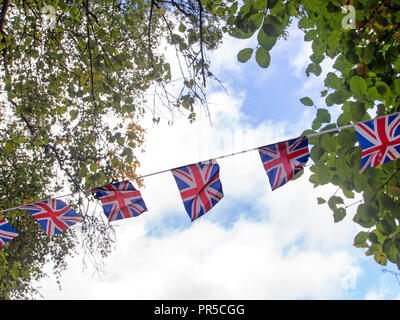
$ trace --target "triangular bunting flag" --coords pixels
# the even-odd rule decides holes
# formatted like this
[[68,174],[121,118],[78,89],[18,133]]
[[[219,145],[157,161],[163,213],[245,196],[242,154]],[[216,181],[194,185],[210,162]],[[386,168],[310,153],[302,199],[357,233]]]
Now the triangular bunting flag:
[[309,158],[308,139],[305,137],[298,137],[300,138],[293,139],[278,143],[258,148],[259,153],[265,170],[268,176],[272,191],[280,187],[292,179],[296,173],[298,173],[303,167]]
[[4,220],[0,220],[0,247],[4,245],[6,243],[10,241],[18,236],[18,234],[11,226],[8,222]]
[[178,187],[186,210],[192,222],[207,212],[219,202],[223,197],[222,185],[219,176],[219,166],[215,160],[211,160],[178,168],[171,170]]
[[119,182],[102,187],[92,189],[91,191],[96,193],[96,195],[102,203],[104,212],[110,222],[115,220],[128,218],[138,216],[147,210],[146,206],[139,191],[135,189],[133,185],[128,181],[122,181],[124,182]]
[[75,212],[72,208],[62,201],[57,199],[50,199],[19,207],[19,209],[23,210],[27,210],[39,223],[49,237],[53,235],[61,232],[78,222],[82,221],[82,217]]
[[355,125],[356,134],[362,150],[361,163],[361,167],[359,173],[361,173],[368,167],[374,167],[393,160],[400,157],[400,113],[390,115],[363,122],[357,123]]

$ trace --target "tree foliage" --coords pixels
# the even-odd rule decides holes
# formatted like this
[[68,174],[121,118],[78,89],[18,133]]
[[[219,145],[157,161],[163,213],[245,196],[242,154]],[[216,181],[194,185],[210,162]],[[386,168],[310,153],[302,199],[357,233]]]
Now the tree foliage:
[[[245,62],[249,60],[253,52],[261,52],[254,57],[260,67],[268,67],[270,60],[269,53],[279,37],[286,37],[288,26],[292,23],[297,23],[299,29],[304,32],[304,41],[310,41],[313,52],[305,74],[320,76],[322,72],[321,62],[329,58],[334,61],[333,71],[329,72],[323,81],[326,88],[320,94],[325,99],[326,107],[317,107],[310,97],[303,97],[299,100],[306,106],[315,107],[316,115],[311,128],[302,134],[310,134],[348,125],[367,120],[373,117],[399,112],[400,92],[400,0],[350,0],[346,1],[328,0],[281,1],[277,0],[247,0],[240,7],[237,1],[233,1],[230,14],[226,18],[226,32],[239,39],[257,37],[257,47],[244,49],[238,53],[238,61]],[[353,221],[366,229],[355,236],[354,245],[365,250],[366,255],[372,255],[376,262],[385,266],[388,261],[400,267],[400,160],[393,161],[378,167],[370,168],[359,174],[361,159],[361,149],[358,144],[354,129],[345,129],[310,138],[312,164],[310,181],[315,187],[327,184],[335,184],[344,196],[339,196],[337,192],[328,199],[318,198],[318,204],[327,204],[332,211],[335,223],[343,220],[350,206],[358,205]],[[348,10],[343,10],[346,5],[355,10],[355,28],[346,28],[350,24]],[[332,122],[331,111],[339,109],[340,116]],[[355,195],[361,195],[362,200],[354,201]]]
[[[105,257],[113,245],[112,227],[87,208],[82,191],[118,180],[136,178],[137,152],[141,151],[145,133],[139,121],[145,112],[153,113],[153,121],[157,123],[163,110],[171,113],[184,111],[191,122],[196,116],[196,102],[206,103],[205,86],[208,79],[216,80],[209,68],[206,51],[216,48],[224,33],[241,40],[253,37],[258,41],[255,48],[244,48],[238,52],[237,59],[244,63],[252,59],[262,68],[268,68],[271,62],[271,51],[279,39],[288,37],[288,27],[295,22],[304,33],[304,40],[311,42],[313,52],[306,70],[307,76],[323,74],[321,64],[327,57],[334,60],[334,70],[323,80],[326,87],[321,93],[327,105],[317,107],[310,97],[300,97],[306,107],[316,107],[316,116],[306,135],[369,119],[371,115],[383,115],[397,112],[400,96],[400,42],[400,0],[176,0],[78,0],[3,0],[0,6],[0,73],[1,81],[0,120],[0,188],[1,210],[47,198],[66,189],[76,192],[74,208],[85,216],[80,231],[85,251]],[[329,199],[317,198],[318,204],[326,204],[332,209],[334,221],[339,222],[344,218],[350,205],[359,204],[353,220],[366,229],[355,236],[354,246],[362,248],[380,264],[385,265],[388,260],[400,267],[400,215],[399,160],[359,173],[361,151],[353,129],[310,138],[312,164],[310,181],[316,186],[334,183],[345,197],[336,193]],[[2,298],[27,297],[34,291],[30,280],[44,276],[42,267],[48,261],[54,261],[56,274],[66,267],[65,258],[78,248],[77,229],[72,229],[49,239],[24,211],[12,210],[2,214],[21,235],[0,249],[0,294]],[[166,44],[173,47],[181,73],[178,79],[171,74],[171,66],[162,49]],[[356,29],[345,29],[342,22],[346,15],[341,9],[348,4],[356,9]],[[55,28],[46,26],[43,14],[46,4],[55,8]],[[334,120],[331,115],[333,108],[340,109],[340,116]],[[363,198],[360,202],[352,202],[356,194]]]
[[[48,198],[66,190],[76,192],[72,206],[85,217],[80,230],[85,251],[104,257],[111,251],[113,242],[112,227],[86,207],[82,191],[117,181],[137,178],[136,169],[139,164],[136,155],[141,151],[145,133],[139,121],[145,112],[152,112],[154,122],[160,121],[159,111],[164,109],[171,113],[184,109],[190,120],[195,119],[195,102],[206,103],[204,88],[207,79],[215,79],[208,69],[205,51],[216,47],[222,35],[217,19],[199,1],[85,0],[76,1],[64,0],[3,0],[0,6],[0,75],[1,79],[0,124],[0,197],[2,210]],[[30,216],[18,209],[1,214],[21,235],[0,249],[0,297],[5,298],[27,298],[34,291],[31,282],[44,276],[43,265],[48,261],[53,261],[57,275],[65,268],[65,258],[78,248],[78,235],[75,227],[49,239]],[[179,78],[173,78],[170,65],[162,51],[164,45],[173,46],[182,72]],[[48,8],[54,8],[54,21],[45,21],[52,11]]]

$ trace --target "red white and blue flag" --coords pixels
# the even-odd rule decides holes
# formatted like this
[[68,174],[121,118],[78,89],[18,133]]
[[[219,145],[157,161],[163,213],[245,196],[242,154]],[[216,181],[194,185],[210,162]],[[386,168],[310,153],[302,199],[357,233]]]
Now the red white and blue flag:
[[0,247],[4,245],[6,243],[10,241],[18,236],[18,233],[10,226],[8,222],[4,220],[0,220]]
[[136,190],[132,184],[128,181],[124,181],[111,184],[106,186],[93,189],[91,191],[96,193],[96,195],[102,203],[104,212],[110,222],[115,220],[128,218],[138,216],[147,210],[145,203],[141,196],[140,191]]
[[355,125],[356,134],[362,150],[361,163],[361,168],[359,173],[363,172],[368,167],[372,167],[377,166],[395,159],[400,158],[400,113],[394,114],[376,118],[368,121],[357,123]]
[[216,205],[223,197],[222,185],[219,176],[219,166],[215,160],[211,160],[174,169],[171,170],[177,184],[179,190],[186,210],[192,221],[193,221],[203,215]]
[[270,184],[273,190],[277,189],[292,179],[303,167],[309,158],[308,139],[305,137],[298,137],[300,138],[293,139],[278,143],[258,148],[259,153],[265,170],[268,176]]
[[82,217],[75,212],[72,208],[62,201],[57,199],[50,199],[19,207],[19,209],[28,211],[39,223],[49,237],[55,234],[60,233],[69,227],[77,223],[82,221]]

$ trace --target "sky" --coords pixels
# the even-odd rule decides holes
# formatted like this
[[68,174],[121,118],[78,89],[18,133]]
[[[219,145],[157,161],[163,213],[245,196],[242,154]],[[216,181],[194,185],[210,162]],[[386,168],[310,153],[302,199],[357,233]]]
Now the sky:
[[[42,295],[39,299],[197,299],[309,299],[313,300],[328,299],[400,299],[400,286],[395,277],[384,270],[396,270],[394,265],[380,266],[370,257],[366,257],[363,250],[353,247],[354,236],[362,229],[352,221],[356,206],[352,207],[345,219],[339,223],[334,223],[332,213],[326,205],[317,205],[317,196],[328,198],[337,190],[334,186],[314,187],[308,180],[310,173],[308,166],[302,176],[272,192],[257,150],[218,160],[224,197],[213,209],[192,223],[184,208],[175,180],[170,172],[144,178],[145,187],[139,188],[149,211],[138,217],[113,222],[116,232],[116,248],[104,261],[104,269],[96,274],[88,266],[84,268],[81,254],[70,259],[68,268],[61,277],[61,291],[53,276],[41,280],[37,285]],[[308,95],[321,107],[326,106],[320,97],[324,77],[306,77],[305,72],[311,52],[310,44],[303,41],[303,34],[293,26],[287,40],[280,40],[272,51],[271,66],[267,69],[260,68],[252,58],[247,64],[239,63],[236,58],[237,51],[248,46],[255,47],[254,39],[238,40],[228,37],[217,51],[210,54],[211,70],[223,82],[227,92],[216,86],[207,85],[210,121],[203,112],[193,124],[189,123],[185,117],[177,117],[172,127],[163,122],[157,125],[144,122],[147,129],[145,151],[139,158],[141,164],[139,174],[147,174],[294,138],[310,127],[316,112],[314,108],[303,106],[298,99]],[[325,74],[333,63],[327,60],[323,66]],[[51,266],[45,266],[51,275]]]

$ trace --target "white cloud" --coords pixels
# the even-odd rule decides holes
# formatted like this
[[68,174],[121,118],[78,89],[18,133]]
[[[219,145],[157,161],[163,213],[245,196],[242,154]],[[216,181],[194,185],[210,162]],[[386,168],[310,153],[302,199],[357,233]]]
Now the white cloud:
[[384,299],[384,294],[381,292],[379,292],[371,291],[367,293],[365,297],[365,300],[380,300]]
[[223,42],[218,49],[210,53],[210,62],[211,70],[216,74],[221,74],[224,72],[232,73],[231,72],[237,73],[235,74],[239,76],[244,69],[243,67],[244,65],[238,61],[237,56],[240,50],[249,47],[253,48],[255,45],[255,38],[245,39],[237,39],[226,34],[223,38]]
[[276,46],[273,50],[278,52],[275,54],[280,55],[287,56],[290,65],[293,70],[293,74],[298,78],[303,78],[305,69],[309,63],[309,58],[312,53],[311,42],[304,42],[304,32],[300,30],[295,26],[291,26],[288,30],[288,34],[289,36],[287,40],[280,40]]
[[64,292],[59,293],[54,289],[50,291],[52,298],[75,299],[250,299],[294,299],[309,298],[314,299],[337,298],[349,287],[348,282],[354,282],[359,272],[353,257],[347,252],[341,251],[330,253],[316,250],[293,247],[286,253],[282,249],[269,223],[259,223],[240,220],[229,230],[203,219],[194,224],[191,228],[160,238],[145,238],[141,227],[133,227],[120,234],[120,238],[126,242],[121,243],[119,250],[108,259],[107,273],[100,279],[95,278],[91,279],[79,272],[77,265],[68,271],[63,282]]
[[[384,273],[384,276],[381,277],[377,286],[370,288],[368,292],[366,292],[364,299],[367,300],[388,300],[386,299],[400,300],[399,287],[400,289],[400,279],[398,279],[398,274],[396,278],[397,271],[390,271],[386,269],[382,269],[382,274],[384,270],[385,271],[389,271]],[[395,286],[392,285],[395,284]]]
[[48,286],[46,290],[51,298],[74,299],[295,299],[307,298],[316,299],[336,298],[354,282],[359,272],[353,257],[347,252],[338,250],[334,253],[296,247],[292,247],[287,252],[283,251],[272,227],[267,223],[259,223],[240,220],[229,230],[203,219],[195,223],[191,228],[170,234],[161,238],[145,238],[142,224],[131,225],[120,233],[120,241],[119,250],[108,259],[106,274],[99,278],[95,277],[91,279],[86,275],[80,273],[78,263],[73,264],[74,268],[69,270],[62,281],[64,289],[60,292]]

